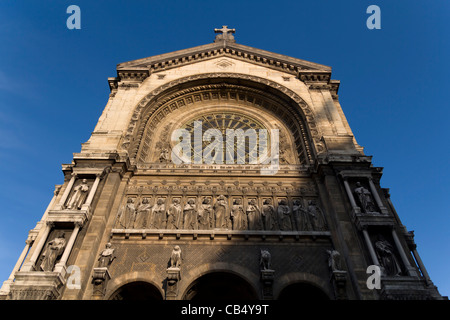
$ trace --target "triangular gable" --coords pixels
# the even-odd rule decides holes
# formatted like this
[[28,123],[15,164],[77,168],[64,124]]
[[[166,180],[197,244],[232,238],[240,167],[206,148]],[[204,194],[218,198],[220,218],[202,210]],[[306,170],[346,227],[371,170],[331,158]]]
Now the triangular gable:
[[263,50],[235,43],[226,42],[222,43],[218,42],[163,54],[121,63],[117,65],[117,69],[118,73],[125,72],[142,71],[147,70],[151,72],[169,69],[183,65],[200,61],[206,59],[216,58],[222,56],[227,56],[255,64],[260,65],[298,75],[299,73],[312,72],[331,75],[331,67]]

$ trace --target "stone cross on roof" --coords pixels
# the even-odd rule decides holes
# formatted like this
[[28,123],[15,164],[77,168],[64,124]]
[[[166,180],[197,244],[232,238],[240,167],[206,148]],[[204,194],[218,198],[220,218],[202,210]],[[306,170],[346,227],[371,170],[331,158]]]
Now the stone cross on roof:
[[232,34],[236,33],[235,32],[235,29],[228,29],[229,28],[225,25],[220,29],[214,28],[215,33],[221,33],[217,35],[214,42],[226,41],[235,42],[234,36]]

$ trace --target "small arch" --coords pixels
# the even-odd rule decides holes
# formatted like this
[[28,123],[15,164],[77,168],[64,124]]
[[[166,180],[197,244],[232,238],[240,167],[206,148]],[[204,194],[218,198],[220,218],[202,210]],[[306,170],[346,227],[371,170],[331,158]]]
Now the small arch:
[[109,300],[140,300],[153,301],[164,300],[158,288],[151,284],[147,282],[143,281],[135,281],[126,284],[116,289],[110,297]]
[[300,299],[299,296],[304,296],[304,293],[312,292],[310,296],[302,298],[308,300],[314,299],[325,300],[333,299],[333,295],[328,281],[313,274],[298,272],[292,272],[282,275],[274,284],[274,297],[281,300]]
[[225,301],[236,300],[258,300],[259,298],[251,284],[241,277],[235,274],[228,272],[210,272],[198,278],[191,283],[182,298],[182,300],[204,301],[209,300],[221,300]]
[[328,296],[323,290],[316,286],[310,283],[304,282],[299,282],[288,285],[287,287],[283,288],[278,297],[278,300],[293,300],[297,301],[312,300],[331,300]]
[[[164,296],[164,293],[161,286],[158,285],[158,279],[155,279],[155,273],[138,271],[133,272],[125,273],[110,280],[107,287],[107,291],[105,295],[105,300],[111,300],[119,298],[121,297],[114,298],[115,295],[120,292],[120,289],[125,287],[134,283],[140,283],[140,285],[146,287],[153,292],[153,288],[157,290],[158,294],[153,294],[156,300],[162,300]],[[132,289],[132,286],[128,287]],[[139,290],[136,286],[136,290]]]
[[191,269],[182,276],[185,281],[181,281],[179,289],[179,294],[180,300],[187,296],[188,291],[197,280],[206,275],[212,273],[223,273],[232,274],[236,276],[246,282],[252,289],[257,297],[257,290],[259,283],[259,275],[252,272],[243,266],[232,263],[226,262],[215,262],[211,263],[207,263],[203,264]]

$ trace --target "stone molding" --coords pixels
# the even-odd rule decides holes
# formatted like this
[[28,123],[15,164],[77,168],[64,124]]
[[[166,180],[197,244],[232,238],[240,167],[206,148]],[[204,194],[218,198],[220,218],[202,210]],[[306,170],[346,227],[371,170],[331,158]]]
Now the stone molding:
[[306,71],[309,73],[320,73],[331,74],[331,67],[308,61],[295,58],[240,44],[230,41],[220,41],[217,43],[213,43],[177,51],[160,55],[139,59],[118,64],[117,68],[118,72],[133,72],[137,73],[146,71],[157,72],[170,69],[205,60],[221,57],[229,57],[276,70],[297,75],[301,71]]
[[11,300],[55,300],[59,298],[62,286],[66,283],[60,272],[52,272],[36,271],[28,272],[20,271],[16,273],[14,282],[11,286],[10,297]]
[[[147,94],[137,105],[129,123],[126,133],[120,145],[123,149],[127,150],[132,159],[136,159],[139,148],[144,138],[144,132],[151,117],[154,118],[157,113],[163,109],[163,106],[180,94],[176,94],[170,98],[166,98],[162,95],[165,93],[169,94],[176,87],[190,82],[199,81],[201,82],[215,80],[219,82],[221,78],[228,79],[238,79],[251,81],[259,85],[264,85],[276,90],[280,95],[277,97],[271,94],[270,98],[279,101],[285,101],[282,105],[294,119],[287,120],[288,122],[303,124],[305,125],[300,129],[302,137],[307,140],[306,142],[312,141],[316,151],[313,151],[309,143],[305,143],[305,147],[308,159],[312,160],[314,152],[321,153],[325,151],[321,136],[320,130],[317,125],[314,113],[311,108],[297,93],[278,83],[270,80],[250,75],[235,73],[208,73],[194,75],[174,80],[159,87]],[[242,88],[246,91],[255,90],[246,86]],[[196,85],[192,88],[186,90],[197,90],[198,86]],[[260,91],[263,96],[267,96],[267,93]],[[171,109],[167,109],[166,114],[170,113]],[[301,107],[294,109],[294,105]]]

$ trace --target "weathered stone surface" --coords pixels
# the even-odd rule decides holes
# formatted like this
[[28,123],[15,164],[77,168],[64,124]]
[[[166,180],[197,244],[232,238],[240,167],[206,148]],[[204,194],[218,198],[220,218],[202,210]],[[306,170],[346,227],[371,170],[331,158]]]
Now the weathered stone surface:
[[[416,250],[413,238],[401,223],[386,193],[379,185],[383,169],[374,167],[353,135],[338,99],[339,81],[332,80],[330,67],[238,44],[233,37],[235,30],[223,26],[214,43],[118,64],[116,77],[108,78],[111,94],[91,137],[74,156],[72,163],[63,165],[65,179],[38,225],[30,234],[28,255],[24,254],[3,287],[0,296],[4,299],[131,299],[145,296],[149,299],[237,298],[248,299],[275,299],[289,295],[294,299],[304,297],[336,299],[437,299],[441,297],[429,278]],[[268,142],[273,144],[278,133],[279,167],[271,174],[262,174],[265,163],[238,163],[233,154],[233,163],[174,163],[171,152],[178,141],[170,138],[176,129],[194,129],[195,121],[201,121],[208,128],[225,134],[227,129],[266,129],[270,134]],[[65,249],[58,257],[58,269],[46,272],[38,269],[46,243],[60,230],[67,232]],[[389,258],[396,261],[395,275],[382,276],[380,289],[368,289],[366,268],[371,265],[391,265]],[[381,254],[375,241],[380,235],[389,240],[388,253]],[[192,143],[192,151],[204,156],[207,144],[204,138],[199,151]],[[67,287],[68,277],[79,277],[79,287]],[[260,153],[248,143],[243,159],[249,159],[251,152]],[[78,266],[79,274],[65,272],[70,265]],[[182,254],[170,255],[177,246]],[[225,143],[213,153],[223,150],[227,152]]]

